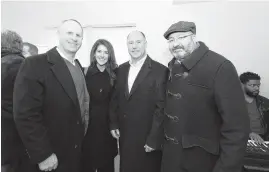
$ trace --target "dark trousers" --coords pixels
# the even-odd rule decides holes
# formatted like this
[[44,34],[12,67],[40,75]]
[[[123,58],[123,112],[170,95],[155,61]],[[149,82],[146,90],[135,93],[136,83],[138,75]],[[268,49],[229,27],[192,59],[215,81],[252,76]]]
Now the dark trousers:
[[91,165],[93,164],[87,163],[89,164],[83,163],[82,168],[82,172],[97,172],[95,171],[100,172],[113,172],[115,171],[114,166],[114,159],[113,161],[107,162],[106,165],[105,165],[102,167],[95,167]]
[[15,158],[9,163],[1,166],[1,172],[31,172],[37,167],[34,167],[34,165],[30,163],[30,161],[28,157],[26,156],[28,155],[23,155],[25,156],[20,156],[16,158]]
[[181,159],[182,165],[182,172],[208,172],[213,171],[213,169],[215,165],[218,158],[218,156],[216,155],[214,155],[208,152],[202,148],[200,147],[189,147],[191,148],[187,148],[183,149],[182,156],[182,161]]

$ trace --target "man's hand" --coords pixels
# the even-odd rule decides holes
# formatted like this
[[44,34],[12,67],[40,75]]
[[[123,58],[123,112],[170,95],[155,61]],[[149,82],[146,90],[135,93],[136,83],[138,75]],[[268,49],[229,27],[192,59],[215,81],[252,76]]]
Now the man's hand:
[[144,148],[145,148],[145,152],[151,152],[155,150],[147,145],[145,145]]
[[111,133],[114,138],[119,139],[120,135],[119,129],[114,129],[116,130],[111,130]]
[[56,169],[58,165],[58,161],[57,156],[53,153],[52,155],[45,160],[39,163],[38,166],[39,164],[39,169],[42,171],[51,171]]
[[264,142],[264,140],[257,134],[253,132],[252,131],[249,135],[249,138],[255,142],[259,144],[263,144]]

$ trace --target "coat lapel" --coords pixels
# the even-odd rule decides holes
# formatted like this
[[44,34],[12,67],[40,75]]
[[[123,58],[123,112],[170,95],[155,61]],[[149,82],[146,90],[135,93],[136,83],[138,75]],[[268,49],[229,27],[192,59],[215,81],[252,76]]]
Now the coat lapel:
[[53,64],[51,67],[52,72],[53,72],[57,79],[60,83],[64,89],[67,94],[74,103],[76,105],[78,105],[78,101],[76,89],[70,72],[67,66],[62,58],[57,51],[56,48],[53,48],[53,49],[47,52],[48,61]]
[[[136,90],[143,80],[144,80],[151,70],[151,60],[149,56],[148,55],[138,74],[133,84],[132,88],[128,97],[128,100]],[[127,78],[127,89],[128,87],[128,76]]]
[[85,77],[84,69],[86,68],[83,68],[81,64],[78,59],[75,59],[76,64],[78,64],[82,72],[84,77]]
[[124,77],[123,75],[124,79],[123,83],[125,83],[124,88],[124,94],[127,100],[129,98],[129,94],[128,81],[128,77],[130,68],[130,64],[129,63],[124,67],[123,72],[124,70]]

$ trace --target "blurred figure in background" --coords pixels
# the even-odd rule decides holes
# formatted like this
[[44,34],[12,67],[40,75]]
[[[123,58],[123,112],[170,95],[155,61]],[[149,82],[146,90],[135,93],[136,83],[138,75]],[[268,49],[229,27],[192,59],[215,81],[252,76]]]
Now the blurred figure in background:
[[262,144],[265,140],[269,140],[269,131],[268,127],[269,123],[269,100],[263,96],[259,95],[261,82],[260,81],[261,79],[259,75],[255,73],[251,72],[246,72],[242,74],[239,77],[242,84],[242,87],[244,92],[246,104],[248,109],[248,113],[250,120],[250,127],[251,131],[249,135],[249,138],[254,141],[260,144]]
[[36,55],[38,55],[38,50],[37,46],[36,46],[32,44],[27,42],[23,42],[23,51],[22,53],[25,58]]
[[91,102],[89,108],[89,113],[91,117],[91,123],[88,128],[84,141],[82,151],[83,156],[82,163],[83,172],[95,172],[97,169],[97,172],[114,172],[114,159],[117,154],[117,143],[116,139],[112,137],[110,133],[109,126],[109,120],[108,116],[109,104],[113,86],[115,85],[116,77],[115,70],[117,67],[114,51],[113,47],[109,41],[102,39],[98,39],[94,44],[91,51],[90,58],[91,64],[88,69],[86,75],[86,82],[89,94],[91,98]]
[[1,33],[1,94],[2,92],[1,99],[1,171],[4,172],[14,171],[15,172],[22,172],[22,169],[20,169],[21,158],[23,157],[24,153],[24,148],[21,140],[19,136],[14,122],[13,115],[13,91],[15,79],[19,70],[20,66],[24,60],[22,53],[22,39],[20,35],[13,31],[8,30]]

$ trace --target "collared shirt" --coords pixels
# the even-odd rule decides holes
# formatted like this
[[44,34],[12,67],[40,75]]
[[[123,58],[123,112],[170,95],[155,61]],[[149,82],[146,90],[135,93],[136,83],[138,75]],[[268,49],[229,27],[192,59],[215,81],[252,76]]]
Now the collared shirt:
[[259,134],[265,134],[265,130],[263,126],[263,123],[262,118],[257,107],[256,100],[253,100],[251,103],[247,102],[248,113],[250,120],[250,125],[251,131],[256,133]]
[[62,53],[58,47],[56,49],[62,58],[66,59],[67,60],[72,64],[75,66],[76,65],[75,60],[75,59],[74,57],[71,61],[63,54],[65,53]]
[[128,82],[129,94],[130,92],[134,82],[146,59],[147,55],[146,53],[146,55],[134,64],[131,59],[129,62],[130,66],[130,68],[128,78]]

